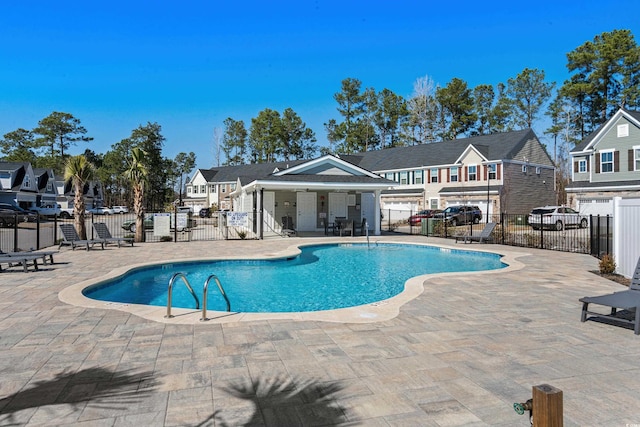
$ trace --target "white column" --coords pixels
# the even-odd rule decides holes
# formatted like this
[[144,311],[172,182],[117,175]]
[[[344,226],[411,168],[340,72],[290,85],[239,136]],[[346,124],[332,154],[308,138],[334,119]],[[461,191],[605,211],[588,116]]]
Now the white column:
[[380,226],[381,218],[380,216],[381,210],[380,200],[381,196],[381,191],[379,190],[375,190],[375,203],[374,226],[374,235],[380,236],[381,232]]

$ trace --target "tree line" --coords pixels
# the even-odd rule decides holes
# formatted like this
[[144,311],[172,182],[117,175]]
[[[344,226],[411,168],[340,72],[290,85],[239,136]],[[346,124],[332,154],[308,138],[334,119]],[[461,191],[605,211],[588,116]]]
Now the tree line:
[[[172,160],[161,155],[165,140],[160,124],[149,122],[133,130],[130,136],[112,145],[110,150],[105,153],[96,153],[90,149],[85,149],[83,155],[91,166],[91,178],[99,180],[103,186],[105,205],[133,205],[134,189],[130,179],[126,177],[133,151],[137,148],[145,153],[144,167],[149,171],[147,178],[147,195],[145,199],[145,209],[151,211],[159,210],[167,203],[175,200],[176,194],[181,198],[184,178],[196,165],[196,155],[192,152],[181,152]],[[21,128],[5,134],[0,143],[0,149],[3,155],[0,159],[7,162],[30,162],[33,167],[52,169],[59,176],[64,176],[70,157],[65,151],[78,142],[88,142],[94,139],[85,135],[87,131],[80,121],[71,114],[62,112],[53,112],[38,122],[38,126],[31,130]]]
[[[472,88],[463,80],[456,77],[443,86],[438,85],[428,76],[416,79],[412,95],[405,98],[388,89],[363,88],[361,80],[349,78],[342,80],[340,91],[334,94],[339,119],[329,119],[324,125],[329,146],[318,148],[316,135],[293,109],[287,108],[282,113],[266,108],[253,118],[248,129],[243,121],[227,117],[221,134],[216,131],[216,142],[225,159],[222,165],[236,165],[310,158],[327,153],[348,154],[391,147],[413,145],[529,128],[545,114],[553,124],[543,132],[554,140],[554,159],[561,172],[568,170],[568,153],[577,143],[603,123],[620,107],[636,110],[640,101],[640,50],[630,30],[614,30],[596,36],[567,54],[567,68],[571,76],[558,89],[555,82],[546,82],[544,70],[526,68],[516,76],[496,85],[482,84]],[[100,155],[87,148],[83,156],[96,167],[96,175],[104,185],[106,204],[131,204],[132,185],[125,177],[134,148],[144,151],[144,165],[148,171],[145,204],[147,210],[157,210],[166,203],[182,197],[183,179],[196,165],[195,153],[180,153],[173,159],[165,158],[161,153],[165,141],[159,124],[150,122],[133,130],[130,136],[112,145],[110,150]],[[21,128],[5,134],[0,142],[1,160],[30,162],[36,167],[51,168],[61,174],[68,156],[66,152],[75,143],[92,141],[78,119],[68,113],[54,112],[38,122],[38,126],[31,130]]]
[[[640,50],[630,30],[614,30],[599,35],[567,54],[567,68],[571,76],[556,89],[556,82],[547,82],[544,70],[526,68],[516,76],[496,85],[482,84],[472,88],[462,79],[456,77],[443,86],[437,85],[429,75],[416,79],[412,96],[405,98],[388,89],[363,88],[361,80],[349,78],[342,80],[340,91],[333,95],[340,119],[330,119],[324,125],[329,146],[320,148],[320,153],[348,154],[391,147],[420,144],[529,128],[546,114],[553,124],[543,132],[559,143],[554,159],[565,164],[570,149],[609,118],[620,107],[632,109],[638,108],[640,100]],[[225,119],[221,149],[226,157],[225,165],[266,162],[314,157],[317,153],[314,134],[299,120],[293,128],[299,130],[294,135],[309,135],[305,138],[291,137],[282,129],[291,129],[289,117],[298,117],[290,108],[281,116],[273,110],[266,109],[252,119],[248,131],[243,120]]]

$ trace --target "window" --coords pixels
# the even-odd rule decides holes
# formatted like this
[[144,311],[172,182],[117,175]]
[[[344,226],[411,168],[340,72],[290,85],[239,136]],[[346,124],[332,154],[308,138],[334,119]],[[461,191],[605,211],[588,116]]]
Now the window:
[[627,124],[621,124],[617,126],[617,137],[625,137],[629,136],[629,125]]
[[451,167],[450,170],[450,181],[453,182],[458,182],[458,167]]
[[472,165],[468,166],[468,180],[471,181],[476,181],[477,179],[477,166],[475,165]]
[[430,202],[430,208],[433,209],[438,209],[438,199],[430,199],[429,204]]
[[401,172],[400,175],[400,184],[402,185],[406,185],[408,182],[408,173],[406,172]]
[[53,186],[51,182],[47,182],[46,190],[48,191],[52,191],[53,190]]
[[527,166],[528,165],[524,164],[522,166],[522,172],[525,173],[527,172]]
[[578,172],[583,173],[587,171],[587,164],[586,159],[582,159],[578,161]]
[[207,193],[206,192],[206,187],[205,185],[201,185],[200,188],[200,192],[203,194]]
[[236,188],[236,183],[234,183],[230,185],[231,189],[231,191],[234,191]]
[[414,183],[417,184],[423,184],[423,171],[421,170],[419,170],[414,172]]
[[635,172],[636,171],[640,171],[640,147],[634,147],[633,151],[634,157]]
[[600,153],[601,167],[601,173],[604,173],[613,172],[613,151],[609,151]]
[[198,193],[198,187],[199,186],[195,185],[193,187],[193,193],[196,194]]
[[24,177],[23,184],[25,188],[30,188],[31,186],[30,178],[29,175],[27,175]]
[[540,167],[536,167],[535,171],[537,175],[540,175],[541,173],[541,169]]
[[386,179],[393,181],[395,181],[395,178],[393,173],[386,173]]
[[437,183],[438,181],[438,169],[430,169],[430,182],[433,183]]
[[193,187],[189,186],[187,188],[187,194],[190,194],[192,192],[192,188]]
[[216,193],[216,186],[214,185],[210,185],[210,193]]
[[493,179],[497,179],[497,165],[495,164],[490,164],[486,167],[488,167],[488,179],[492,180]]
[[226,185],[221,185],[221,193],[225,193],[226,191]]

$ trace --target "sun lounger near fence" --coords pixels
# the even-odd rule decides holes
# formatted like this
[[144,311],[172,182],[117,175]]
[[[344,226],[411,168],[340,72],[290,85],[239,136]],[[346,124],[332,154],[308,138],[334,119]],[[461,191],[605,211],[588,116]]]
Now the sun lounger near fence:
[[97,222],[92,224],[95,231],[99,238],[98,240],[103,240],[104,244],[113,243],[117,243],[118,247],[120,247],[122,243],[134,245],[134,238],[117,237],[113,237],[110,232],[106,224],[101,222]]
[[[640,335],[640,260],[639,258],[629,289],[599,296],[581,298],[579,301],[583,303],[581,317],[581,321],[584,322],[589,319],[598,320],[603,319],[612,323],[619,322],[633,325],[635,334]],[[599,305],[607,307],[610,307],[610,313],[601,313],[588,310],[589,304]],[[617,309],[626,310],[628,314],[634,314],[634,319],[623,317],[623,313]]]
[[4,271],[2,267],[3,264],[6,264],[8,268],[14,267],[20,265],[23,267],[23,272],[28,272],[28,264],[32,263],[35,271],[39,270],[38,269],[37,259],[41,257],[37,255],[11,256],[6,256],[2,255],[4,256],[0,256],[0,271]]
[[104,240],[97,240],[89,239],[85,240],[80,238],[77,233],[73,224],[59,224],[60,228],[63,234],[63,239],[61,242],[59,247],[62,247],[64,245],[70,245],[73,251],[77,245],[79,247],[85,247],[87,251],[92,247],[97,244],[101,245],[102,249],[104,249]]
[[491,234],[496,226],[496,223],[491,222],[486,224],[482,231],[477,235],[472,234],[457,236],[455,237],[456,243],[460,240],[463,240],[464,243],[470,243],[476,241],[480,243],[485,242],[492,239]]
[[34,256],[37,258],[42,258],[44,264],[47,264],[47,259],[52,265],[54,262],[53,255],[59,251],[34,251],[12,252],[4,252],[0,251],[0,257],[22,257],[27,256],[29,257]]

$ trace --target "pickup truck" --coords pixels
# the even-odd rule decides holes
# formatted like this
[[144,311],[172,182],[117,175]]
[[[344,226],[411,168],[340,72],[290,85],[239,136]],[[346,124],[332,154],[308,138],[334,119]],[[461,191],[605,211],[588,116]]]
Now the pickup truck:
[[60,205],[56,204],[47,204],[31,208],[31,210],[37,213],[41,217],[57,217],[61,215],[61,210]]

